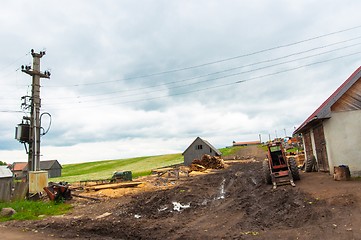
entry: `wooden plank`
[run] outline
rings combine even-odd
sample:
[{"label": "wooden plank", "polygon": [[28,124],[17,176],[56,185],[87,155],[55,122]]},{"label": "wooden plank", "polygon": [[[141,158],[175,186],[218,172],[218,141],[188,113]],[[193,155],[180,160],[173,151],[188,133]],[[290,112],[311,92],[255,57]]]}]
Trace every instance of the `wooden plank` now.
[{"label": "wooden plank", "polygon": [[14,193],[12,197],[12,200],[24,200],[28,192],[29,186],[30,185],[26,182],[16,182],[15,185],[14,189]]},{"label": "wooden plank", "polygon": [[169,171],[169,170],[173,170],[175,169],[171,167],[168,167],[164,168],[152,169],[151,172],[152,174],[156,174],[161,175]]},{"label": "wooden plank", "polygon": [[89,190],[93,190],[95,191],[103,189],[114,189],[121,188],[134,187],[139,185],[143,183],[144,182],[126,182],[122,183],[118,183],[110,184],[100,185],[89,187],[84,188],[89,191]]},{"label": "wooden plank", "polygon": [[11,182],[9,181],[3,181],[5,182],[0,182],[0,201],[5,202],[6,202],[10,201],[11,197]]},{"label": "wooden plank", "polygon": [[328,172],[329,170],[328,158],[327,154],[326,143],[324,135],[323,124],[320,124],[313,129],[314,133],[314,137],[316,152],[319,170],[321,171]]}]

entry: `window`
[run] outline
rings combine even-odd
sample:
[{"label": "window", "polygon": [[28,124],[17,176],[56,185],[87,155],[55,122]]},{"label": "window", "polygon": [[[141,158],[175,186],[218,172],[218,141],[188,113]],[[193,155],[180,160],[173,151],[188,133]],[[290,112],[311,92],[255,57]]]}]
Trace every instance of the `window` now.
[{"label": "window", "polygon": [[196,150],[201,150],[202,149],[202,145],[196,145]]},{"label": "window", "polygon": [[212,153],[212,148],[210,148],[210,153]]}]

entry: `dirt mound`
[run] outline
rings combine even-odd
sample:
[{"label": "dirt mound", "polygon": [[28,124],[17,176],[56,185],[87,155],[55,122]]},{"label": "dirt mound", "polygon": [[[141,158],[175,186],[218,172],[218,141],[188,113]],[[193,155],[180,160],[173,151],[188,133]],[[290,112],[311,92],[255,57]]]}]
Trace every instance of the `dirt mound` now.
[{"label": "dirt mound", "polygon": [[72,237],[76,235],[87,237],[103,239],[111,238],[140,239],[157,239],[161,238],[176,239],[185,238],[189,239],[216,238],[238,238],[241,233],[248,234],[258,234],[262,231],[266,231],[276,228],[294,228],[318,223],[318,216],[331,217],[332,213],[326,208],[319,209],[317,200],[291,186],[272,190],[270,186],[264,184],[260,173],[261,165],[258,161],[257,162],[233,164],[226,169],[210,174],[191,178],[186,183],[168,190],[142,193],[132,196],[128,204],[120,204],[113,200],[114,205],[106,210],[112,215],[98,220],[90,214],[86,217],[72,219],[51,221],[39,221],[36,227],[41,228],[55,229],[64,228],[68,230],[62,233],[62,237]]}]

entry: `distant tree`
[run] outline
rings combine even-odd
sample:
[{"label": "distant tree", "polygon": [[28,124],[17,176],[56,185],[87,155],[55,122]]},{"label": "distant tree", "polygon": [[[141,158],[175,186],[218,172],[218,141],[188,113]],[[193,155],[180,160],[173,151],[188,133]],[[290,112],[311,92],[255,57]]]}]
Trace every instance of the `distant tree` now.
[{"label": "distant tree", "polygon": [[7,165],[7,163],[2,161],[0,161],[0,165]]}]

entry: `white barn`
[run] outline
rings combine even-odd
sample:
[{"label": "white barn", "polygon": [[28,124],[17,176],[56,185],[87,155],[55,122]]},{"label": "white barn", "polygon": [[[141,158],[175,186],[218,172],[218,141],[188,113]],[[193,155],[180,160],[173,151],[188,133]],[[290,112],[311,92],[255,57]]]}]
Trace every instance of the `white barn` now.
[{"label": "white barn", "polygon": [[351,176],[361,176],[361,149],[359,145],[361,142],[361,66],[332,94],[332,95],[303,122],[299,128],[295,130],[294,134],[302,133],[305,150],[306,159],[310,159],[314,155],[320,171],[333,173],[334,166],[346,165],[350,168]]}]

